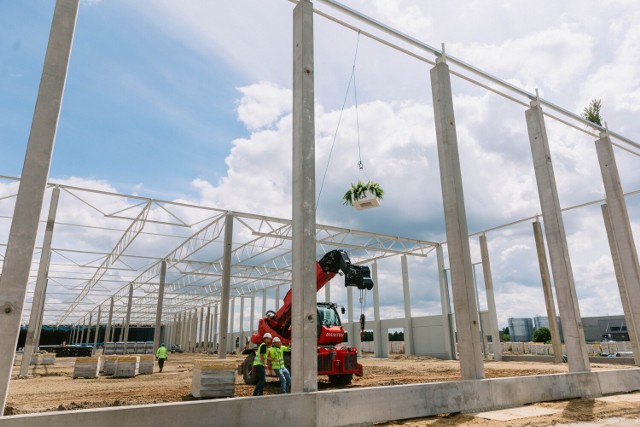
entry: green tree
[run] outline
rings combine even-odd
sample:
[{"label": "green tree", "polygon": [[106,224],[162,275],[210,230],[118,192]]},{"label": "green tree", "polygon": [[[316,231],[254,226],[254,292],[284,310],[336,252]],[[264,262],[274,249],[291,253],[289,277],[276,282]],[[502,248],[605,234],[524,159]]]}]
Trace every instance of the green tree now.
[{"label": "green tree", "polygon": [[602,119],[600,114],[601,106],[601,99],[593,99],[590,103],[584,110],[582,114],[582,117],[587,120],[600,126],[602,126]]},{"label": "green tree", "polygon": [[503,330],[499,331],[499,333],[501,341],[506,342],[510,341],[510,338],[509,327],[505,327]]},{"label": "green tree", "polygon": [[536,329],[533,334],[533,341],[536,342],[543,342],[543,343],[551,341],[551,334],[549,328],[545,327],[541,327],[537,329]]}]

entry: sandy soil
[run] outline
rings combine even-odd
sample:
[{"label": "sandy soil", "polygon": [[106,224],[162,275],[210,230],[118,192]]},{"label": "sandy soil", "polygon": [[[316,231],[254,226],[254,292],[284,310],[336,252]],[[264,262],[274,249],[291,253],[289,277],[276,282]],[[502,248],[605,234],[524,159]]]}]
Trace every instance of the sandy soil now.
[{"label": "sandy soil", "polygon": [[[135,378],[121,379],[102,376],[96,379],[72,379],[74,358],[59,358],[54,366],[31,366],[28,378],[11,380],[5,415],[50,411],[192,400],[191,392],[191,373],[193,360],[204,355],[179,354],[170,356],[162,373],[156,372],[152,375],[141,375]],[[511,421],[504,423],[476,418],[470,415],[448,415],[385,425],[390,426],[483,426],[487,425],[522,426],[542,426],[568,421],[583,421],[609,416],[640,417],[640,403],[618,403],[589,400],[574,400],[566,402],[541,403],[536,405],[562,409],[561,413],[550,416]],[[347,388],[427,382],[460,380],[459,363],[422,357],[395,356],[389,359],[376,359],[366,356],[360,359],[364,367],[365,377],[355,379]],[[485,369],[488,378],[532,375],[566,372],[566,365],[557,365],[546,363],[509,362],[486,362]],[[239,375],[236,382],[236,396],[250,396],[254,387],[245,385]],[[279,384],[275,378],[269,378],[265,394],[279,394]],[[593,370],[630,368],[626,366],[592,364]],[[322,379],[318,387],[323,390],[332,388],[327,379]],[[232,360],[241,361],[243,356],[229,356]],[[14,377],[18,372],[20,367],[14,367]]]}]

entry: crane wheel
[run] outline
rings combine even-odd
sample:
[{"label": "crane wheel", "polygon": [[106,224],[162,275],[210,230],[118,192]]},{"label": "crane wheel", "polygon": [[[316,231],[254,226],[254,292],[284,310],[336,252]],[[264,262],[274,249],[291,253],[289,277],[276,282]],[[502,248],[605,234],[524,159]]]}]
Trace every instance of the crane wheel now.
[{"label": "crane wheel", "polygon": [[329,379],[330,383],[334,386],[342,386],[350,384],[352,380],[352,374],[337,374],[335,375],[329,375]]},{"label": "crane wheel", "polygon": [[250,385],[255,385],[258,381],[257,375],[253,370],[253,364],[255,357],[255,352],[250,353],[244,361],[242,371],[245,384]]}]

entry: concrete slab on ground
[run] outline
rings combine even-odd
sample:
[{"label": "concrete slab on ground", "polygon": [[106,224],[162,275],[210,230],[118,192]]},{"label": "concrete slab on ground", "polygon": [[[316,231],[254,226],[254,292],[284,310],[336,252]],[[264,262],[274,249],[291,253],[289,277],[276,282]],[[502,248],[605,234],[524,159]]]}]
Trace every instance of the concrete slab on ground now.
[{"label": "concrete slab on ground", "polygon": [[558,409],[546,408],[535,406],[523,406],[525,407],[512,408],[478,413],[474,416],[481,418],[498,421],[507,421],[524,418],[551,415],[562,411]]},{"label": "concrete slab on ground", "polygon": [[636,419],[618,418],[608,418],[610,419],[605,419],[587,422],[583,422],[566,424],[557,424],[557,426],[568,427],[640,427],[640,420]]},{"label": "concrete slab on ground", "polygon": [[608,396],[596,398],[596,400],[608,402],[640,402],[640,393],[633,393],[629,394],[624,394]]}]

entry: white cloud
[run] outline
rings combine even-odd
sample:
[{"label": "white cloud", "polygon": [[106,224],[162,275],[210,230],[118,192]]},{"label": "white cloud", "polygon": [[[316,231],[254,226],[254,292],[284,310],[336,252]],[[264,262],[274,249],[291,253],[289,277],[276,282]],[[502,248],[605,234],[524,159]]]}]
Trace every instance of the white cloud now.
[{"label": "white cloud", "polygon": [[246,125],[249,130],[256,130],[263,127],[270,126],[281,116],[291,111],[292,93],[291,89],[283,89],[272,83],[268,82],[261,82],[249,86],[237,88],[243,95],[237,108],[238,118]]}]

